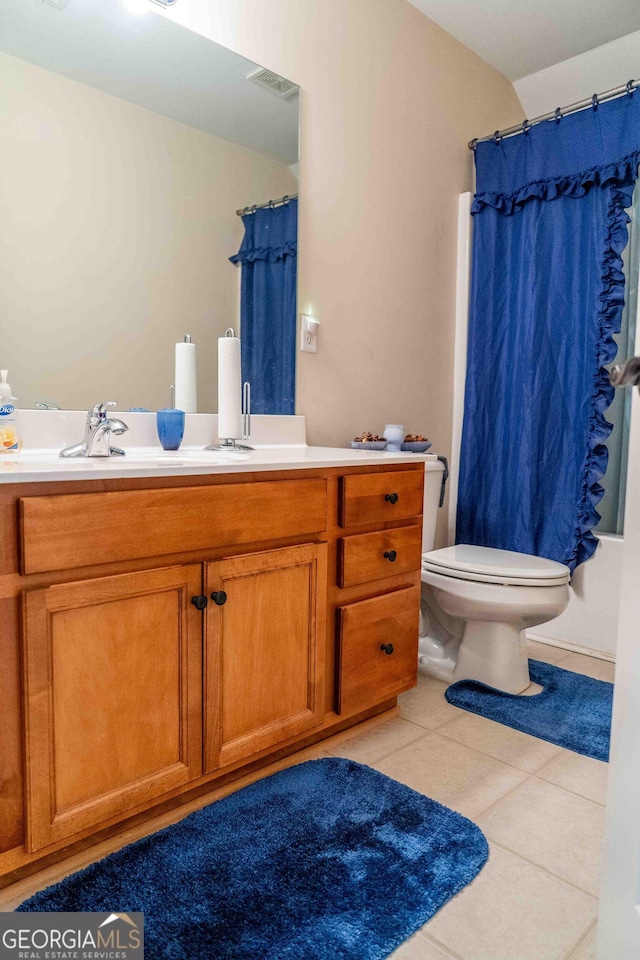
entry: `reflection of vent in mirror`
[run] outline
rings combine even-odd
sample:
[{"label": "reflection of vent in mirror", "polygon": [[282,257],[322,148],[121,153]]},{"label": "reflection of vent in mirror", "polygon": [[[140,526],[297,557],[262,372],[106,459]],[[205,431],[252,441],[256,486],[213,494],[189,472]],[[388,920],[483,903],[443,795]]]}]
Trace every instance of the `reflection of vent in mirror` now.
[{"label": "reflection of vent in mirror", "polygon": [[46,3],[58,9],[64,9],[70,1],[68,0],[41,0],[41,3]]},{"label": "reflection of vent in mirror", "polygon": [[261,69],[250,75],[247,79],[268,90],[280,98],[285,99],[297,92],[299,89],[298,85],[267,69]]}]

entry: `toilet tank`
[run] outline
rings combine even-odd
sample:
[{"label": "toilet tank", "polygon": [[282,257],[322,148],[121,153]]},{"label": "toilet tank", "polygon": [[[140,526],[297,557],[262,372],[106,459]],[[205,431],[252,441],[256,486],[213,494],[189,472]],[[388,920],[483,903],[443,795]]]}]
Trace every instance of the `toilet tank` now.
[{"label": "toilet tank", "polygon": [[423,507],[423,528],[422,549],[423,553],[433,550],[435,545],[435,537],[444,468],[444,464],[440,460],[435,459],[425,462],[424,502]]}]

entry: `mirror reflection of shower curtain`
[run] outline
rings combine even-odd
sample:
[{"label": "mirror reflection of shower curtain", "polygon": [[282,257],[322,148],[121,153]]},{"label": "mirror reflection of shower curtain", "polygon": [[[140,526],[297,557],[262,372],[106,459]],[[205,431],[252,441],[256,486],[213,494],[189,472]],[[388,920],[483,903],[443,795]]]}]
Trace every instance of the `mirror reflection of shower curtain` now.
[{"label": "mirror reflection of shower curtain", "polygon": [[241,288],[240,333],[242,343],[242,379],[251,383],[252,413],[286,415],[295,413],[296,287],[297,243],[297,200],[292,200],[282,205],[258,209],[242,217],[246,232],[240,249],[230,260],[242,267]]},{"label": "mirror reflection of shower curtain", "polygon": [[[618,390],[614,401],[607,411],[606,418],[614,425],[612,433],[606,442],[609,452],[609,461],[606,474],[600,482],[606,491],[597,509],[602,518],[596,528],[596,532],[622,535],[624,531],[624,522],[631,409],[631,390]],[[625,301],[620,334],[614,338],[619,345],[615,363],[623,363],[635,354],[636,320],[638,305],[638,284],[640,269],[640,186],[637,182],[634,190],[632,207],[628,211],[631,220],[629,224],[629,242],[623,254],[625,281]]]}]

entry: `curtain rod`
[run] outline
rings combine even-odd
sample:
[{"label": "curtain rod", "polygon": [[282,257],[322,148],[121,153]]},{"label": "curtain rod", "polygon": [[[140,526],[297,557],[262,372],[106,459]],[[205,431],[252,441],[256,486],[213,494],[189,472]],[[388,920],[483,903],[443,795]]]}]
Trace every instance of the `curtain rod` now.
[{"label": "curtain rod", "polygon": [[546,121],[554,120],[559,122],[563,116],[589,108],[597,109],[599,103],[626,94],[631,96],[636,88],[640,85],[640,80],[629,80],[626,84],[619,86],[600,94],[594,94],[590,97],[561,108],[557,106],[555,110],[539,116],[530,121],[526,119],[520,124],[502,130],[498,130],[493,134],[469,141],[469,149],[475,150],[478,143],[493,140],[499,143],[502,138],[527,132],[533,126]]},{"label": "curtain rod", "polygon": [[281,198],[275,200],[271,200],[260,204],[251,205],[241,209],[236,209],[236,215],[241,216],[252,213],[259,209],[277,206],[275,205],[285,204],[294,199],[298,198],[297,194],[292,195],[285,195]]}]

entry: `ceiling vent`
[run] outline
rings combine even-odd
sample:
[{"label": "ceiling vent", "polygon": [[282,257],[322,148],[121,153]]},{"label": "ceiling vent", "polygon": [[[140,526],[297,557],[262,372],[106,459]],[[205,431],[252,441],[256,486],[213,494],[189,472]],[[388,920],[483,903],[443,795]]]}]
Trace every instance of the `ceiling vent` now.
[{"label": "ceiling vent", "polygon": [[253,74],[249,75],[247,79],[261,87],[268,90],[281,99],[286,99],[299,91],[298,85],[267,69],[260,69]]}]

